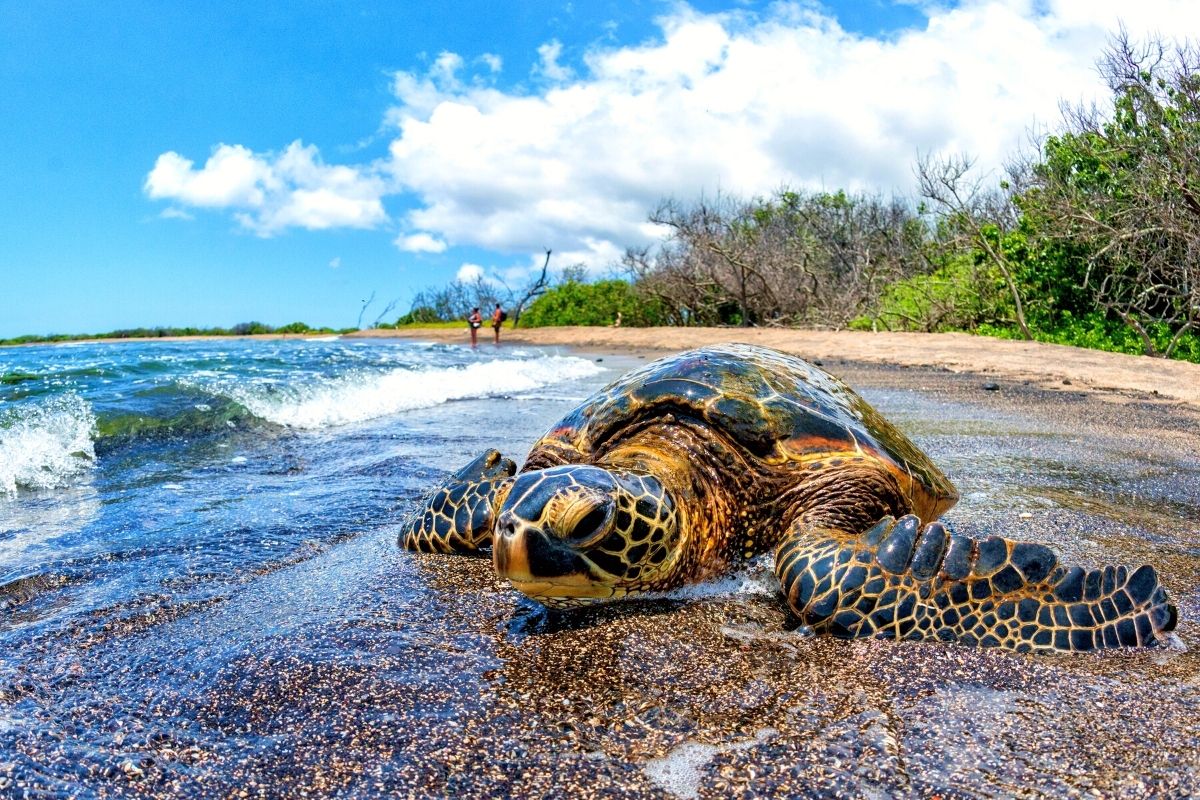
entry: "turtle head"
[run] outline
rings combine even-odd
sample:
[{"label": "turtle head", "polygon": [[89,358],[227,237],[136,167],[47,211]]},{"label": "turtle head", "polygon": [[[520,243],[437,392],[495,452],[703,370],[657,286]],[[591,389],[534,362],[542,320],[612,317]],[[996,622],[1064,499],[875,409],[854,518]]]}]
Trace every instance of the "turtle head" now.
[{"label": "turtle head", "polygon": [[527,595],[548,606],[558,608],[582,606],[655,589],[675,566],[678,553],[677,518],[674,505],[658,480],[651,476],[584,465],[565,465],[518,475],[496,516],[493,538],[493,558],[497,573]]}]

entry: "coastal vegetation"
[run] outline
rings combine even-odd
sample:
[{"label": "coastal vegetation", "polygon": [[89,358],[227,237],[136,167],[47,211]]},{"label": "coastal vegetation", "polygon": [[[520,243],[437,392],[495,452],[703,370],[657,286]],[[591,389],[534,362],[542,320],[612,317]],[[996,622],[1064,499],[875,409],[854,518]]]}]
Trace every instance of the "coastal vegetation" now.
[{"label": "coastal vegetation", "polygon": [[[542,284],[516,322],[526,326],[600,324],[639,325],[743,325],[921,331],[961,331],[1200,361],[1200,51],[1191,43],[1170,47],[1162,39],[1135,44],[1123,31],[1116,35],[1098,65],[1112,95],[1107,107],[1066,107],[1058,127],[1034,138],[1028,150],[1013,157],[1003,176],[977,175],[968,157],[925,154],[915,164],[917,191],[912,198],[860,192],[779,190],[769,196],[744,199],[727,195],[664,201],[648,216],[665,234],[660,244],[628,251],[607,277],[591,281],[576,267]],[[461,319],[471,306],[506,301],[506,287],[482,280],[424,292],[401,322]]]},{"label": "coastal vegetation", "polygon": [[295,322],[277,327],[258,322],[247,322],[235,325],[229,328],[217,327],[202,328],[192,327],[141,327],[117,330],[101,333],[31,335],[0,339],[0,345],[7,345],[64,342],[97,339],[146,339],[174,337],[219,336],[242,336],[268,334],[331,334],[348,332],[355,329],[336,329],[325,327],[312,327],[302,322]]},{"label": "coastal vegetation", "polygon": [[[761,326],[933,332],[956,331],[1200,361],[1200,49],[1191,42],[1169,46],[1163,38],[1134,43],[1123,31],[1115,36],[1098,64],[1111,96],[1099,106],[1065,107],[1060,121],[1012,157],[1001,174],[979,172],[968,156],[926,153],[914,163],[915,189],[910,197],[866,191],[815,191],[783,187],[766,196],[742,198],[727,194],[662,200],[647,217],[663,234],[654,245],[630,249],[601,276],[574,265],[553,272],[549,250],[541,267],[520,287],[483,275],[421,290],[395,322],[385,323],[397,301],[390,302],[369,327],[460,326],[472,307],[504,306],[512,326],[604,325]],[[229,328],[135,328],[105,333],[14,337],[0,344],[105,339],[347,332],[298,322],[279,327],[249,321]],[[375,294],[360,309],[358,328]]]}]

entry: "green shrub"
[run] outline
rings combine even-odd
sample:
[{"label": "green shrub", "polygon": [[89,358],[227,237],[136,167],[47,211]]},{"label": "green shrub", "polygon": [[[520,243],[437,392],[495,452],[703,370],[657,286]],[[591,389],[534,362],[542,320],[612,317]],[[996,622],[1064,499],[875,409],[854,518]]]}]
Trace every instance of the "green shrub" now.
[{"label": "green shrub", "polygon": [[274,329],[276,333],[287,334],[300,334],[314,332],[306,323],[297,321]]},{"label": "green shrub", "polygon": [[[1045,324],[1033,331],[1036,340],[1045,342],[1106,351],[1140,355],[1146,352],[1142,340],[1133,330],[1122,322],[1106,318],[1103,313],[1096,311],[1077,317],[1068,312],[1062,312],[1053,324]],[[1200,335],[1185,334],[1180,340],[1172,356],[1176,359],[1200,363]],[[981,325],[976,332],[980,334],[1002,338],[1019,339],[1023,338],[1015,326],[995,325]],[[1168,345],[1171,336],[1170,329],[1164,323],[1150,326],[1149,334],[1157,350],[1161,353]]]},{"label": "green shrub", "polygon": [[247,335],[266,334],[274,332],[272,327],[256,321],[235,324],[230,332],[235,335]]},{"label": "green shrub", "polygon": [[874,313],[856,318],[849,323],[852,329],[875,329],[931,332],[973,329],[980,325],[1008,318],[1011,304],[1006,297],[1001,276],[970,256],[956,258],[929,274],[919,275],[898,282],[886,288],[881,296],[879,306]]},{"label": "green shrub", "polygon": [[442,321],[437,311],[433,307],[426,305],[422,305],[413,308],[408,312],[397,319],[396,324],[392,327],[409,326]]},{"label": "green shrub", "polygon": [[569,280],[552,288],[536,299],[520,316],[520,325],[531,327],[556,326],[604,326],[614,324],[619,311],[622,325],[643,326],[662,324],[664,315],[657,303],[642,296],[626,280],[610,279],[591,283]]}]

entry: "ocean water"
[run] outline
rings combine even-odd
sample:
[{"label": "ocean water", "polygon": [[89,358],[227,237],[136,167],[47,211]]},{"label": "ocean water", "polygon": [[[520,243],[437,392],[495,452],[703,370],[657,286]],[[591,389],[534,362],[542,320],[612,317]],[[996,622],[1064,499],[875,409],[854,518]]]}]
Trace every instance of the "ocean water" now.
[{"label": "ocean water", "polygon": [[[301,617],[319,622],[302,585],[265,589],[274,572],[303,565],[351,538],[385,550],[395,547],[391,530],[409,501],[437,477],[489,446],[500,446],[519,458],[549,421],[607,381],[613,372],[594,360],[537,349],[450,346],[399,341],[307,340],[230,340],[62,345],[0,349],[0,796],[7,779],[68,794],[86,788],[93,773],[138,767],[118,731],[140,727],[124,717],[132,708],[97,710],[103,696],[129,699],[156,696],[188,674],[199,696],[209,678]],[[32,685],[61,669],[85,679],[73,689],[41,695]],[[162,631],[165,623],[198,614],[205,626],[181,639]],[[180,733],[161,720],[142,726],[144,736],[175,737]],[[324,610],[332,620],[351,611],[335,604]],[[213,614],[214,607],[245,604],[227,616]],[[46,762],[57,752],[71,773]],[[420,589],[400,586],[393,603]]]},{"label": "ocean water", "polygon": [[397,341],[332,340],[153,342],[0,348],[0,797],[623,797],[1179,797],[1200,795],[1200,651],[1195,620],[1200,619],[1200,439],[1195,411],[1151,402],[1118,403],[1009,385],[983,392],[982,377],[927,370],[830,365],[955,479],[964,497],[946,519],[971,537],[998,534],[1050,543],[1074,564],[1155,562],[1181,610],[1176,647],[1083,656],[1031,656],[923,642],[846,641],[804,635],[779,600],[768,557],[719,580],[653,598],[562,615],[550,613],[495,578],[489,559],[408,553],[396,547],[397,521],[430,485],[490,446],[520,461],[536,437],[582,399],[641,360],[530,348],[468,348]]}]

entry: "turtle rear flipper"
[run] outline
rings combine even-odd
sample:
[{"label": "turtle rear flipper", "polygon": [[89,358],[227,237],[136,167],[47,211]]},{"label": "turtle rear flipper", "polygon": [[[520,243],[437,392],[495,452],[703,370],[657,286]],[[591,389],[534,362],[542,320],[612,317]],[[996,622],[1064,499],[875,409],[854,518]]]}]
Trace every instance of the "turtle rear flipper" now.
[{"label": "turtle rear flipper", "polygon": [[493,449],[486,452],[450,476],[422,499],[403,521],[398,539],[400,544],[407,549],[428,552],[471,552],[490,545],[497,493],[508,484],[516,469],[514,462]]},{"label": "turtle rear flipper", "polygon": [[870,637],[905,639],[933,638],[981,646],[996,646],[1019,651],[1040,650],[1074,651],[1151,645],[1176,626],[1177,613],[1150,565],[1133,570],[1110,566],[1089,571],[1059,566],[1054,551],[1043,545],[992,537],[978,541],[948,533],[937,521],[921,528],[918,518],[911,515],[895,520],[888,516],[864,533],[856,535],[800,523],[776,550],[776,573],[792,611],[815,629],[845,638]]}]

